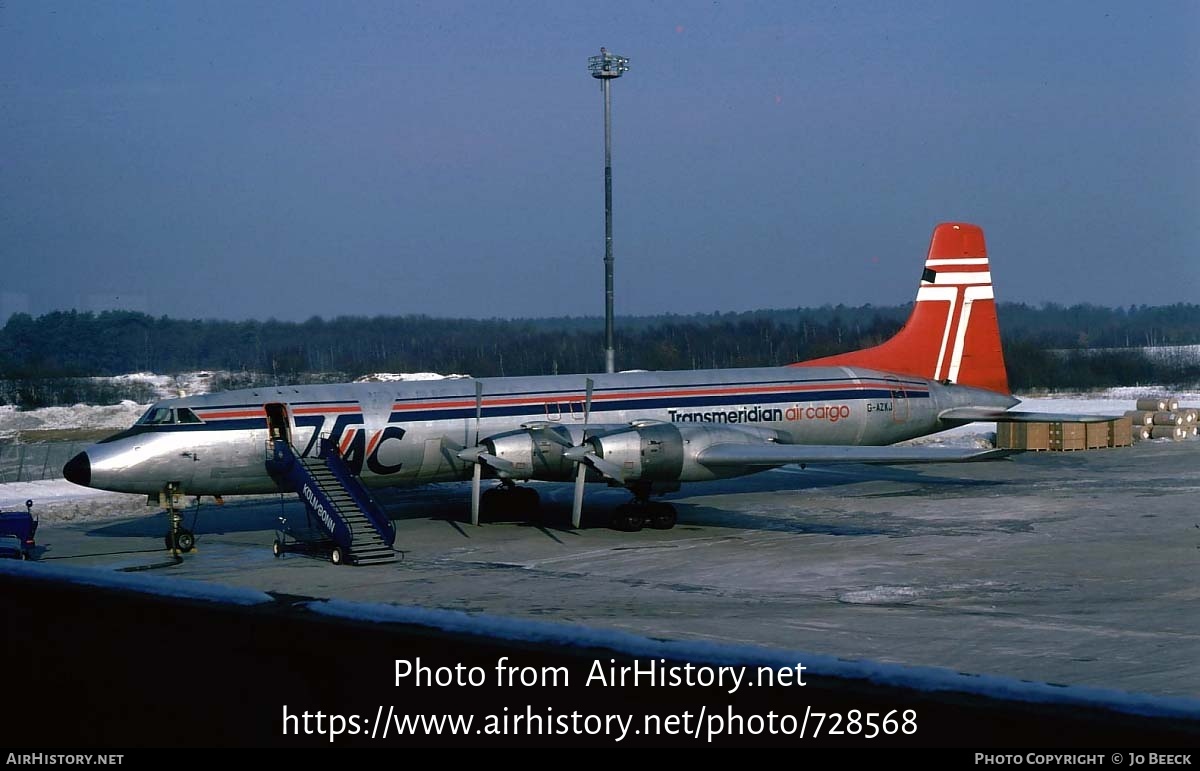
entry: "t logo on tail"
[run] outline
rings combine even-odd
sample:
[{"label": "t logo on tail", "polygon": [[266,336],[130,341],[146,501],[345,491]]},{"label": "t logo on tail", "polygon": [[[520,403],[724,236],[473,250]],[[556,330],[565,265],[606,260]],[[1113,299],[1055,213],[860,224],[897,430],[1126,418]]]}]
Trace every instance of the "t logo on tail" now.
[{"label": "t logo on tail", "polygon": [[836,365],[857,366],[986,389],[1005,394],[1010,394],[1002,351],[989,263],[982,228],[966,223],[943,223],[935,227],[912,313],[902,329],[892,338],[878,346],[800,363],[792,366],[821,366]]}]

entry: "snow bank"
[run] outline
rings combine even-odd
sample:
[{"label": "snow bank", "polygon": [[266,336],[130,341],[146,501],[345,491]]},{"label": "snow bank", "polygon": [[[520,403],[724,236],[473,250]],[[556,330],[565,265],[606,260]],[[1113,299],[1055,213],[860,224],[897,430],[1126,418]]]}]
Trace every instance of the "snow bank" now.
[{"label": "snow bank", "polygon": [[13,438],[21,431],[35,431],[81,429],[85,430],[110,429],[114,432],[130,427],[149,406],[126,400],[117,405],[99,406],[79,404],[68,407],[49,407],[26,411],[21,411],[11,405],[0,406],[0,439]]},{"label": "snow bank", "polygon": [[469,378],[469,375],[459,374],[450,374],[446,375],[430,372],[418,372],[416,373],[374,373],[358,378],[353,382],[403,382]]}]

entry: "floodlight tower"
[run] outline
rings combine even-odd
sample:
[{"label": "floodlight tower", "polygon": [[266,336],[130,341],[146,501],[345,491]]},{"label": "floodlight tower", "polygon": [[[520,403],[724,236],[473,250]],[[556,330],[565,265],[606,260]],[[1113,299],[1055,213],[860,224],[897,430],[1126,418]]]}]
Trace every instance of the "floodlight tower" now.
[{"label": "floodlight tower", "polygon": [[588,66],[592,76],[600,81],[603,95],[605,163],[604,173],[605,193],[605,340],[606,372],[615,372],[613,288],[612,209],[611,121],[611,107],[610,82],[628,70],[628,59],[611,53],[602,47],[598,56],[589,57]]}]

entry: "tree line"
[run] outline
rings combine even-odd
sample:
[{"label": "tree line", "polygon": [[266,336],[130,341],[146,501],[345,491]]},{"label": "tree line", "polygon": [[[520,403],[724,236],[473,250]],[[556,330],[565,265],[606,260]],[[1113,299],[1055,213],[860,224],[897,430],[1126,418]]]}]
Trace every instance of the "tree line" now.
[{"label": "tree line", "polygon": [[[47,391],[50,379],[74,378],[69,393],[79,396],[88,387],[80,378],[144,371],[163,373],[202,370],[242,373],[240,383],[277,383],[352,378],[373,372],[431,371],[491,376],[593,372],[603,370],[603,320],[598,318],[496,319],[447,319],[419,316],[311,318],[305,322],[186,320],[121,311],[96,313],[63,311],[35,317],[16,313],[0,331],[0,399],[11,404],[69,403]],[[1098,387],[1149,382],[1173,384],[1200,380],[1200,371],[1189,361],[1156,361],[1132,351],[1093,352],[1097,349],[1200,344],[1200,304],[1120,307],[1000,304],[998,309],[1011,383],[1015,389]],[[912,306],[837,306],[731,313],[618,318],[616,343],[618,367],[658,370],[780,365],[879,344],[900,329]]]}]

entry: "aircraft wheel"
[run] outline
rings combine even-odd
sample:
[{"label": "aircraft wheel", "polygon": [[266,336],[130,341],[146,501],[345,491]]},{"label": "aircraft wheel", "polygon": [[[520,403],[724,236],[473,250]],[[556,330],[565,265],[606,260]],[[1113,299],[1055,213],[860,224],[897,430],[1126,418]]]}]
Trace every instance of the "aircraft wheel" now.
[{"label": "aircraft wheel", "polygon": [[281,542],[277,539],[275,539],[272,545],[272,552],[274,557],[277,558],[281,557],[283,550]]},{"label": "aircraft wheel", "polygon": [[650,518],[650,525],[653,529],[664,530],[672,529],[677,524],[677,513],[674,507],[669,504],[656,504],[653,509]]},{"label": "aircraft wheel", "polygon": [[194,534],[187,530],[181,529],[178,534],[177,541],[178,549],[182,552],[186,553],[191,551],[194,547],[195,539]]},{"label": "aircraft wheel", "polygon": [[640,507],[632,504],[623,504],[617,508],[612,520],[612,526],[616,529],[628,532],[636,532],[641,530],[645,523],[645,517]]},{"label": "aircraft wheel", "polygon": [[331,550],[330,557],[331,562],[335,565],[340,565],[343,563],[344,555],[341,547],[336,546]]}]

